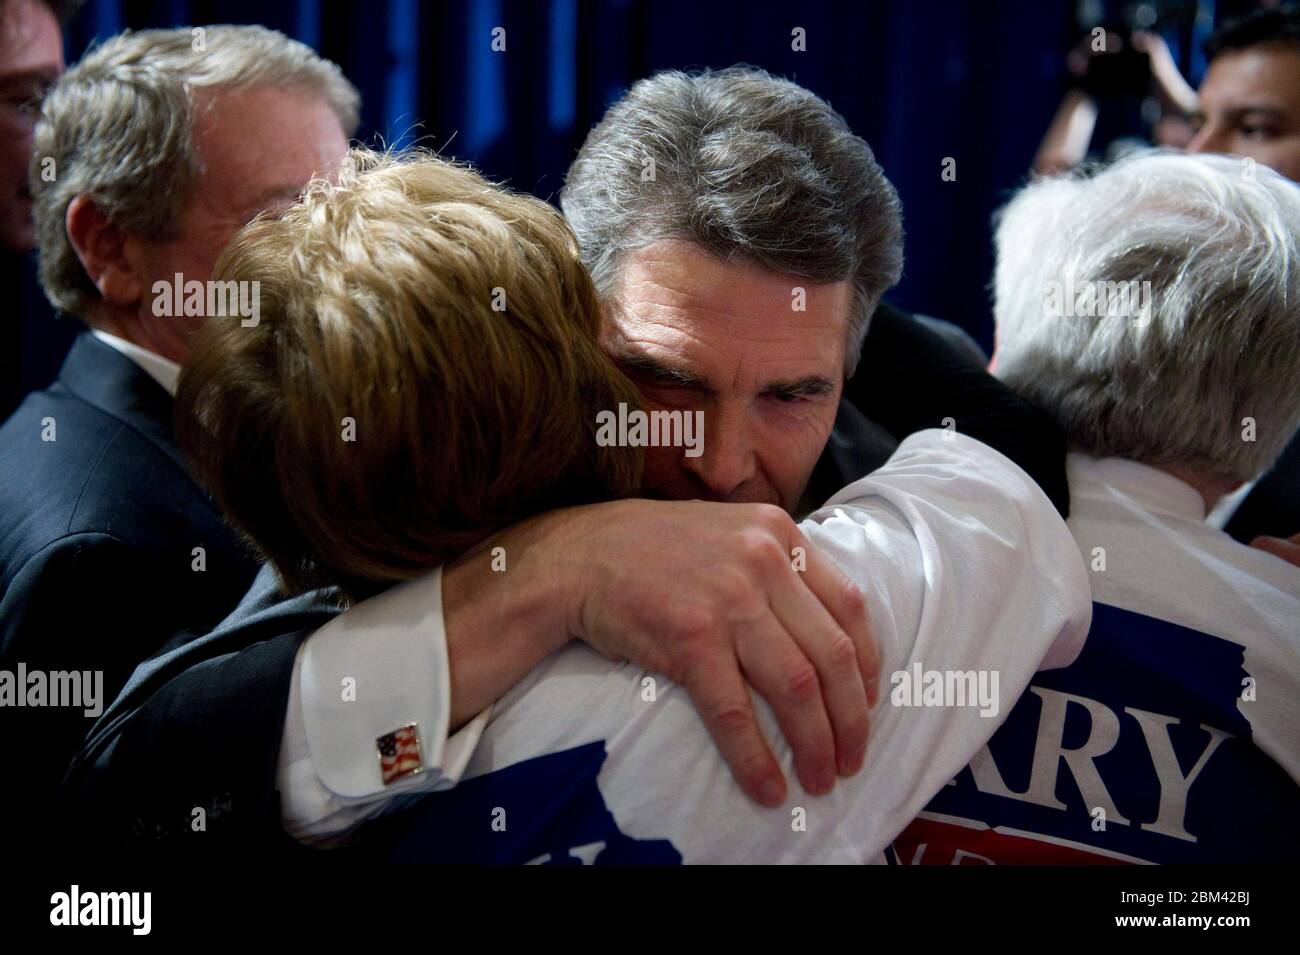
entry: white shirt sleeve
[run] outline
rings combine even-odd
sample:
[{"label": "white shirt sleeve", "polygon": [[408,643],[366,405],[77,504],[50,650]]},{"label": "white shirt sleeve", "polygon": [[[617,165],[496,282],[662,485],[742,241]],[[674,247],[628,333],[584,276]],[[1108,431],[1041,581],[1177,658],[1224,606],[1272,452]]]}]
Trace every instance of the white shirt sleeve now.
[{"label": "white shirt sleeve", "polygon": [[[490,716],[490,707],[448,738],[450,679],[442,605],[442,569],[421,579],[396,586],[335,618],[305,640],[295,661],[277,772],[283,828],[292,836],[307,843],[324,844],[367,820],[406,803],[412,795],[455,786]],[[385,784],[381,772],[378,739],[413,723],[421,746],[421,767],[415,772]]]},{"label": "white shirt sleeve", "polygon": [[[288,728],[281,763],[287,804],[295,801],[304,823],[285,810],[286,827],[301,838],[340,830],[464,775],[469,778],[599,739],[608,753],[598,776],[600,794],[622,833],[636,839],[668,839],[689,862],[857,862],[874,860],[928,801],[974,757],[1001,724],[1037,669],[1071,664],[1082,647],[1092,615],[1088,576],[1070,531],[1039,487],[1011,460],[967,436],[934,430],[909,437],[885,466],[847,488],[800,525],[807,537],[862,589],[882,658],[882,687],[863,770],[822,798],[809,798],[794,781],[793,755],[766,703],[755,701],[762,729],[792,786],[784,809],[763,809],[739,791],[685,691],[658,675],[649,680],[635,665],[610,663],[582,644],[571,644],[544,662],[497,703],[479,746],[441,745],[446,726],[446,666],[439,589],[419,595],[420,584],[405,585],[338,618],[307,642],[301,662],[302,741],[292,753]],[[424,754],[428,773],[386,788],[379,781],[373,738],[411,720],[434,728],[439,751]],[[929,701],[923,685],[933,676],[969,675],[992,693],[992,703]],[[357,703],[340,703],[341,680],[356,675]],[[431,647],[401,634],[415,629],[437,638]],[[555,811],[544,792],[534,810]],[[467,766],[455,762],[472,747]]]},{"label": "white shirt sleeve", "polygon": [[[1033,480],[1008,458],[972,439],[950,432],[925,431],[906,439],[885,467],[842,491],[801,526],[812,541],[864,590],[882,655],[881,699],[873,714],[873,734],[863,772],[822,800],[805,800],[824,837],[834,831],[845,859],[856,849],[873,860],[939,790],[967,765],[1003,722],[1037,670],[1067,667],[1081,652],[1091,621],[1091,594],[1087,573],[1068,527]],[[976,686],[989,690],[990,707],[959,696]],[[943,680],[946,690],[936,705],[929,697]]]},{"label": "white shirt sleeve", "polygon": [[[683,688],[628,664],[614,665],[578,644],[554,655],[500,701],[466,772],[468,778],[591,741],[602,741],[608,755],[598,774],[599,790],[621,833],[639,840],[668,840],[689,863],[878,862],[889,843],[987,743],[1040,667],[1067,666],[1081,651],[1092,615],[1088,575],[1069,529],[1033,479],[1002,454],[966,436],[933,430],[910,436],[882,468],[847,488],[800,525],[809,540],[862,589],[882,658],[881,688],[863,770],[822,797],[809,797],[796,783],[791,750],[766,702],[755,699],[760,725],[791,786],[783,809],[764,809],[740,792]],[[927,678],[963,677],[968,699],[931,698]],[[650,676],[655,694],[641,692]]]}]

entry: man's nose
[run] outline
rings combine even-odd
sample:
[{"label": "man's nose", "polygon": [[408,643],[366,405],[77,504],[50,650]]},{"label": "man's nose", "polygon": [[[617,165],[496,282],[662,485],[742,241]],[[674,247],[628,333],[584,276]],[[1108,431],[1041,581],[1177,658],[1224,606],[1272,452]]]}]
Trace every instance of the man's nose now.
[{"label": "man's nose", "polygon": [[1216,123],[1207,123],[1196,132],[1187,146],[1187,153],[1223,153],[1228,151],[1228,140],[1227,129]]},{"label": "man's nose", "polygon": [[747,416],[742,408],[724,407],[705,412],[705,423],[701,454],[696,457],[683,457],[684,467],[708,488],[711,497],[723,501],[736,489],[752,479],[756,473],[756,459]]}]

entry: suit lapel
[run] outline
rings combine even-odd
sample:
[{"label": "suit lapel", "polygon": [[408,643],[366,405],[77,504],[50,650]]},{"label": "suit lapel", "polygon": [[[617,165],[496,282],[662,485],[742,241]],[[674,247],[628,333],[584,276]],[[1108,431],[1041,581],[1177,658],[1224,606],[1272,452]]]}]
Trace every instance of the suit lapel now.
[{"label": "suit lapel", "polygon": [[67,391],[101,411],[131,427],[175,462],[182,471],[188,474],[188,468],[173,438],[172,421],[173,399],[159,384],[127,357],[84,331],[77,337],[60,372],[59,381]]}]

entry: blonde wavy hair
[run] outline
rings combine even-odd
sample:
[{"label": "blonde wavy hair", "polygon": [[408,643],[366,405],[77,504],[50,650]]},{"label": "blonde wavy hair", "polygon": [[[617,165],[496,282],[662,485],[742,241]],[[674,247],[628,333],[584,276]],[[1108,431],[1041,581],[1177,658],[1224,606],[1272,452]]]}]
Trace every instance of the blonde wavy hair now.
[{"label": "blonde wavy hair", "polygon": [[412,578],[476,545],[496,530],[545,509],[631,495],[639,486],[641,458],[637,449],[596,446],[596,412],[641,404],[636,390],[599,347],[600,307],[574,237],[560,215],[543,201],[506,191],[466,168],[417,151],[398,155],[353,149],[335,181],[316,180],[283,216],[254,220],[235,237],[217,264],[214,280],[260,283],[260,322],[254,327],[222,318],[206,323],[180,383],[176,407],[177,438],[227,515],[274,564],[289,592],[332,583],[357,596],[379,583]]}]

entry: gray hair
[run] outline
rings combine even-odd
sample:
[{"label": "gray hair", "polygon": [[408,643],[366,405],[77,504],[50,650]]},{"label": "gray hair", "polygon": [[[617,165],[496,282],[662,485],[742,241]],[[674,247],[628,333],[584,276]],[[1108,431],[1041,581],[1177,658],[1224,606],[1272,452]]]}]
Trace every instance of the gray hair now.
[{"label": "gray hair", "polygon": [[825,101],[798,85],[755,69],[737,67],[691,74],[678,71],[661,72],[634,85],[589,134],[567,176],[559,201],[579,240],[583,258],[603,299],[615,289],[624,254],[662,239],[686,240],[726,260],[740,260],[771,272],[796,275],[818,284],[850,280],[856,290],[849,324],[846,372],[854,371],[870,317],[883,292],[898,281],[902,268],[902,225],[900,200],[867,145]]},{"label": "gray hair", "polygon": [[[1153,465],[1179,465],[1213,476],[1249,481],[1274,462],[1300,421],[1300,188],[1274,172],[1243,159],[1146,151],[1096,173],[1040,180],[1024,188],[998,216],[995,308],[998,342],[997,375],[1056,417],[1072,445],[1095,456],[1120,456]],[[1113,291],[1145,282],[1145,303],[1133,310],[1133,299]],[[1091,297],[1053,292],[1094,287]]]},{"label": "gray hair", "polygon": [[[81,316],[99,297],[69,241],[64,225],[68,204],[79,194],[87,194],[109,220],[122,229],[162,240],[176,237],[180,216],[203,169],[193,141],[194,91],[259,87],[289,88],[320,96],[336,113],[346,136],[355,134],[361,97],[336,66],[297,41],[262,26],[222,26],[122,32],[91,51],[60,78],[44,100],[35,133],[29,178],[39,250],[41,282],[51,303],[65,313]],[[47,181],[41,174],[51,158],[54,162],[55,181]]]}]

